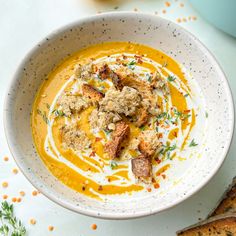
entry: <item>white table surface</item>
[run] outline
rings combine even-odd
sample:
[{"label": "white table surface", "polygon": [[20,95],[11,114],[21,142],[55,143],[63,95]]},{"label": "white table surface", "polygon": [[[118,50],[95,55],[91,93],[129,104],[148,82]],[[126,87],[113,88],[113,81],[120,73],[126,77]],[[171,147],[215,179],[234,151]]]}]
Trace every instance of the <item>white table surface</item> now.
[{"label": "white table surface", "polygon": [[[236,39],[216,29],[199,16],[187,1],[174,0],[168,1],[172,4],[169,8],[165,6],[165,1],[159,0],[115,0],[111,1],[107,0],[42,0],[38,1],[32,0],[0,0],[0,112],[2,113],[6,88],[17,66],[28,50],[42,38],[53,30],[79,18],[100,12],[114,10],[118,5],[118,10],[136,10],[160,15],[174,21],[178,18],[197,16],[196,20],[179,23],[198,37],[210,50],[215,56],[221,65],[227,76],[234,95],[236,95]],[[164,236],[175,235],[175,231],[196,222],[201,218],[205,218],[209,211],[213,208],[228,184],[236,173],[236,149],[235,134],[230,150],[224,163],[219,171],[205,187],[196,194],[176,207],[156,215],[133,220],[117,221],[102,220],[84,216],[69,211],[55,204],[42,195],[32,196],[33,187],[20,172],[15,176],[12,171],[16,166],[8,148],[4,133],[1,113],[0,134],[0,183],[6,180],[9,184],[8,188],[0,188],[0,201],[2,201],[2,195],[7,194],[10,202],[12,197],[18,197],[21,190],[25,191],[26,195],[20,203],[14,203],[16,215],[23,220],[29,235],[38,236],[56,235],[61,236],[93,235],[110,236],[130,235],[141,236]],[[34,225],[29,224],[29,218],[33,218],[38,222]],[[95,222],[99,228],[92,230],[90,226]],[[48,229],[49,224],[55,227],[51,233]],[[4,156],[10,157],[8,162],[3,160]],[[184,3],[184,7],[180,7],[180,3]],[[161,13],[164,8],[166,13]]]}]

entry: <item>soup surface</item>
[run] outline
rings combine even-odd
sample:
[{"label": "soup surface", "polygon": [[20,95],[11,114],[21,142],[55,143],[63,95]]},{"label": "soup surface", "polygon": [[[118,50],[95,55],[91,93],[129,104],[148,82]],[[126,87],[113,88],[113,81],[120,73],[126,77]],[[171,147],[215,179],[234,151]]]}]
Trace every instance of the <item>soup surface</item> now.
[{"label": "soup surface", "polygon": [[34,141],[40,157],[53,175],[66,185],[84,195],[101,200],[120,198],[130,195],[148,194],[157,192],[161,193],[181,181],[188,170],[185,163],[194,162],[202,155],[195,151],[197,146],[204,145],[204,130],[196,132],[199,123],[205,122],[207,115],[202,107],[203,98],[197,84],[184,67],[162,52],[143,45],[127,42],[110,42],[89,47],[78,52],[65,60],[50,73],[38,92],[34,103],[31,122]]}]

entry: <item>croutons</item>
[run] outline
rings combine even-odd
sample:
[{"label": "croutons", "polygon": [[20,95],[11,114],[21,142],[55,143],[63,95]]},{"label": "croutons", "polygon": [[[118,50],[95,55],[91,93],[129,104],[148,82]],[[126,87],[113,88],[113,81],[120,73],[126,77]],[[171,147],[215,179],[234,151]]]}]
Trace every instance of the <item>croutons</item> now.
[{"label": "croutons", "polygon": [[121,89],[125,86],[122,84],[122,79],[120,75],[119,75],[113,71],[112,70],[111,77],[113,84],[117,90],[123,90]]},{"label": "croutons", "polygon": [[110,158],[113,159],[119,157],[120,152],[121,150],[121,146],[124,140],[126,140],[130,132],[130,129],[128,125],[123,121],[117,123],[115,129],[112,133],[111,141],[108,142],[105,146],[105,152],[107,152]]},{"label": "croutons", "polygon": [[101,80],[102,78],[102,80],[110,78],[112,80],[113,84],[114,85],[116,89],[121,90],[124,86],[121,81],[121,77],[115,72],[111,69],[110,68],[107,64],[104,64],[99,70],[99,76]]},{"label": "croutons", "polygon": [[160,143],[158,137],[157,133],[154,131],[150,131],[148,130],[143,132],[140,138],[140,142],[138,146],[139,151],[143,154],[147,156],[152,156],[154,154],[158,147]]},{"label": "croutons", "polygon": [[149,116],[148,111],[147,113],[146,109],[142,108],[143,109],[139,109],[139,111],[137,115],[138,117],[137,121],[135,122],[136,126],[140,127],[144,125],[146,123],[147,123]]},{"label": "croutons", "polygon": [[65,116],[69,117],[73,114],[77,113],[88,107],[89,103],[85,101],[82,97],[77,95],[63,94],[58,100],[58,102],[57,102],[60,107],[60,109],[65,115]]},{"label": "croutons", "polygon": [[90,116],[89,120],[92,127],[96,129],[96,128],[103,129],[109,129],[110,131],[110,124],[115,125],[115,123],[121,120],[122,118],[119,114],[112,112],[107,112],[99,111],[98,109],[94,109]]},{"label": "croutons", "polygon": [[110,76],[111,70],[107,64],[104,64],[99,70],[99,78],[102,80],[108,79]]},{"label": "croutons", "polygon": [[74,75],[75,73],[75,78],[84,80],[85,81],[86,81],[92,77],[95,71],[94,70],[94,65],[91,63],[83,65],[78,64],[75,68]]},{"label": "croutons", "polygon": [[100,110],[106,112],[112,112],[120,114],[124,114],[126,116],[131,116],[135,114],[137,110],[141,103],[141,98],[138,91],[135,89],[128,87],[125,86],[122,90],[123,91],[119,91],[112,89],[108,90],[108,91],[105,95],[104,99],[100,102]]},{"label": "croutons", "polygon": [[91,101],[95,102],[99,102],[104,96],[104,94],[96,89],[92,86],[88,84],[83,84],[82,87],[82,92],[84,96],[90,99],[91,99]]},{"label": "croutons", "polygon": [[[120,70],[116,72],[118,79],[119,88],[122,88],[126,86],[132,88],[136,89],[138,91],[142,98],[142,100],[145,100],[145,104],[147,105],[150,110],[154,111],[156,106],[156,102],[154,99],[152,86],[148,83],[143,81],[138,78],[136,78],[137,76],[133,73],[131,73],[127,72],[127,69],[123,69],[125,70]],[[149,112],[152,113],[154,112]]]},{"label": "croutons", "polygon": [[152,168],[150,159],[145,156],[146,155],[141,154],[140,156],[131,160],[132,167],[132,171],[135,176],[139,178],[146,178],[151,176],[151,172]]},{"label": "croutons", "polygon": [[165,95],[169,94],[169,86],[168,88],[166,80],[161,77],[160,73],[156,71],[153,75],[152,78],[151,87],[157,89],[161,90]]},{"label": "croutons", "polygon": [[66,149],[71,149],[75,151],[81,151],[85,149],[85,148],[89,148],[91,144],[91,142],[88,138],[84,132],[79,129],[78,128],[76,124],[74,124],[67,126],[63,126],[61,129],[61,133],[63,148]]}]

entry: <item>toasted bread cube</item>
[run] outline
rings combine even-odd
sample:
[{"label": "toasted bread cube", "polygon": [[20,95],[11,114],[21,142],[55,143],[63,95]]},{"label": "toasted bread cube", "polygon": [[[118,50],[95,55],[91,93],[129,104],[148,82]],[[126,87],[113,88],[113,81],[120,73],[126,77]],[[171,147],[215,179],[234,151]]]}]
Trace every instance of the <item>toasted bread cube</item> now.
[{"label": "toasted bread cube", "polygon": [[130,130],[129,125],[122,121],[117,123],[115,129],[112,134],[112,138],[105,146],[105,152],[107,152],[110,158],[114,159],[115,158],[119,157],[119,156],[121,149],[122,142],[127,138],[130,132]]},{"label": "toasted bread cube", "polygon": [[84,96],[90,99],[94,102],[99,102],[104,96],[104,94],[96,89],[92,86],[88,84],[83,84],[82,87],[82,92]]},{"label": "toasted bread cube", "polygon": [[132,171],[136,177],[146,178],[151,176],[151,170],[152,168],[150,159],[145,156],[142,153],[140,156],[131,160],[132,167]]}]

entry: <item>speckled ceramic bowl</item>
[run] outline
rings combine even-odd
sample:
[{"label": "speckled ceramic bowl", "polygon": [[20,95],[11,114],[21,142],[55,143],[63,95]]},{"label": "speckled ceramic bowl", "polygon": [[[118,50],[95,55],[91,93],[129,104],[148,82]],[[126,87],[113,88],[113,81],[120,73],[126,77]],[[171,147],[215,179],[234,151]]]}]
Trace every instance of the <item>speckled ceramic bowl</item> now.
[{"label": "speckled ceramic bowl", "polygon": [[[19,167],[32,184],[50,199],[67,208],[79,213],[102,218],[117,219],[133,218],[157,213],[178,204],[193,194],[206,184],[218,170],[226,156],[232,137],[234,121],[233,103],[229,87],[224,74],[215,59],[205,47],[191,34],[179,26],[167,20],[151,15],[126,12],[122,13],[110,13],[94,16],[80,20],[54,32],[43,40],[31,50],[18,68],[10,85],[5,104],[4,119],[6,134],[10,149]],[[174,184],[166,187],[166,191],[162,191],[148,194],[135,198],[129,196],[124,200],[117,200],[113,202],[102,202],[91,199],[79,194],[62,184],[47,170],[36,151],[32,139],[30,123],[30,114],[35,95],[40,85],[47,75],[62,59],[86,46],[107,41],[132,41],[148,45],[161,50],[185,66],[187,70],[191,72],[199,87],[203,96],[203,102],[208,114],[206,140],[205,144],[196,147],[196,153],[202,153],[202,158],[193,158],[189,161],[183,176]]]}]

